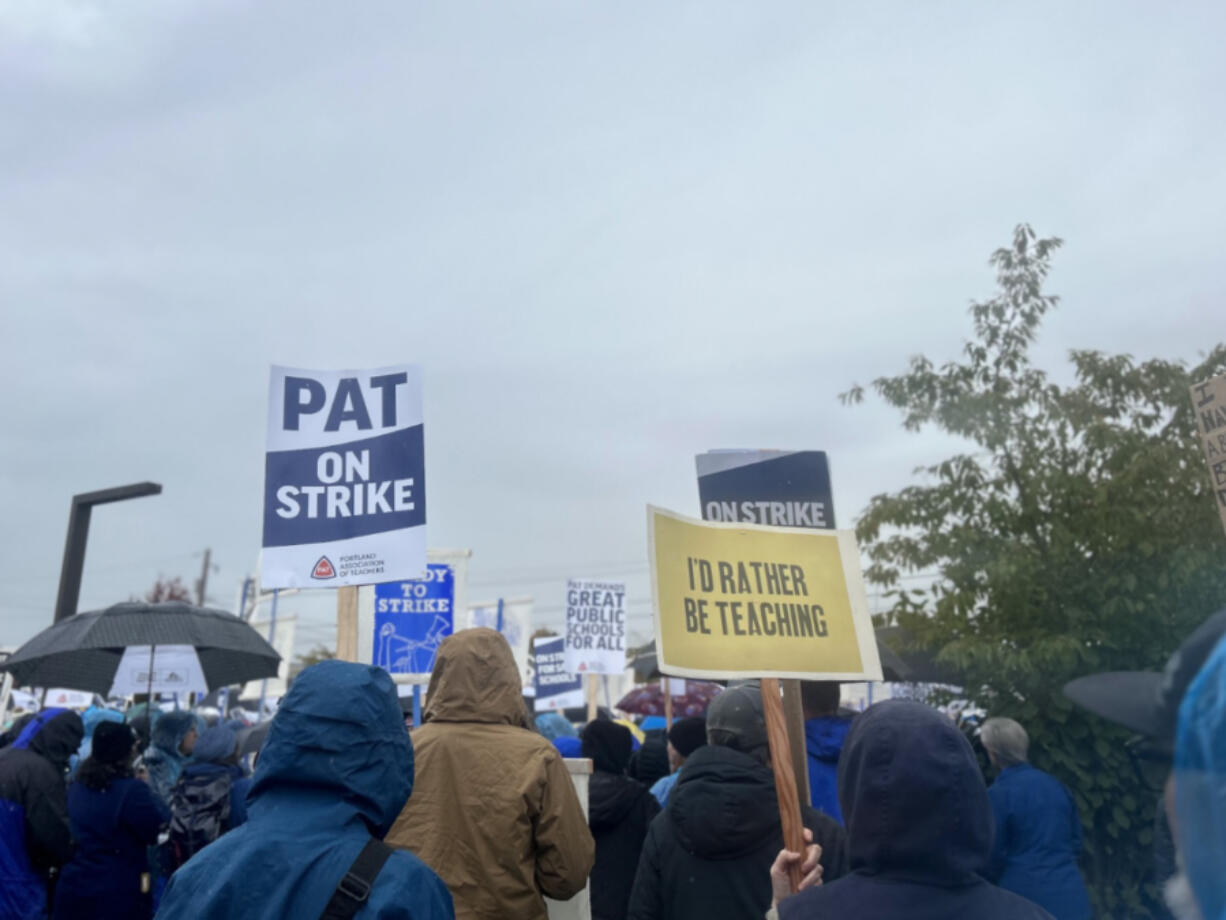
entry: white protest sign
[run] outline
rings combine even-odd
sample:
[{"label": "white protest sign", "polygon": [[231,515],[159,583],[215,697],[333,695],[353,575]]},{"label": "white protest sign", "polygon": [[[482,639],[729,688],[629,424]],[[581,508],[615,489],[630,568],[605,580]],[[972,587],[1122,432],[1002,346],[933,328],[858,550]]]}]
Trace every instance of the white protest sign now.
[{"label": "white protest sign", "polygon": [[366,584],[422,577],[426,570],[426,510],[421,372],[416,366],[403,365],[366,371],[311,371],[273,366],[271,374],[263,522],[262,583],[264,588],[331,587]]},{"label": "white protest sign", "polygon": [[167,694],[208,693],[208,688],[196,649],[189,645],[172,645],[154,646],[152,652],[149,645],[126,647],[116,670],[108,697],[115,698],[148,692]]},{"label": "white protest sign", "polygon": [[626,667],[625,642],[625,583],[588,580],[569,580],[567,590],[566,667],[573,674],[622,674]]}]

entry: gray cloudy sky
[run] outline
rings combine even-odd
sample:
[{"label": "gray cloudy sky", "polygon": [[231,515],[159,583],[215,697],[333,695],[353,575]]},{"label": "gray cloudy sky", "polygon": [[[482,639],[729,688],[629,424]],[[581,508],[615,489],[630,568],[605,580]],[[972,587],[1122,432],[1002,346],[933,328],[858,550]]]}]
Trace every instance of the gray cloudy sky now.
[{"label": "gray cloudy sky", "polygon": [[[877,406],[847,410],[835,398],[851,382],[899,370],[908,355],[953,356],[967,332],[966,302],[993,291],[986,258],[1020,220],[1067,239],[1050,286],[1065,302],[1045,327],[1038,351],[1053,366],[1074,346],[1189,359],[1221,336],[1221,247],[1226,231],[1224,4],[1084,3],[445,3],[194,0],[0,0],[0,389],[0,646],[21,642],[50,622],[71,494],[147,478],[163,482],[166,493],[96,513],[82,596],[83,610],[145,591],[159,573],[194,578],[204,546],[214,548],[213,599],[229,607],[258,554],[268,364],[363,368],[409,361],[425,366],[430,544],[473,549],[471,599],[533,593],[544,622],[556,622],[566,575],[626,575],[639,633],[648,630],[644,503],[697,512],[692,455],[715,446],[821,447],[831,452],[837,513],[848,524],[873,492],[897,487],[949,445],[900,432],[895,415]],[[327,599],[296,599],[308,641],[329,638]]]}]

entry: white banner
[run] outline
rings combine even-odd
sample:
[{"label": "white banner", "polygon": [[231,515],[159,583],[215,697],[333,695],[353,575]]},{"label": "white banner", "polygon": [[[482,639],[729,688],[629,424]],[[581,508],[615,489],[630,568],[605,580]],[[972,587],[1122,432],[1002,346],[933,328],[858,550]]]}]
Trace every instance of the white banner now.
[{"label": "white banner", "polygon": [[423,577],[426,570],[426,507],[421,372],[417,366],[403,365],[367,371],[310,371],[273,366],[271,375],[265,479],[261,581],[263,588],[318,587],[361,585]]},{"label": "white banner", "polygon": [[625,642],[625,583],[589,580],[569,580],[567,587],[566,667],[573,674],[622,674],[626,667]]},{"label": "white banner", "polygon": [[[187,645],[175,645],[155,646],[151,659],[150,646],[127,646],[116,671],[108,697],[113,698],[145,693],[151,689],[154,694],[179,693],[186,706],[185,695],[192,692],[205,694],[208,690],[200,663],[194,647]],[[47,705],[53,705],[49,694]]]}]

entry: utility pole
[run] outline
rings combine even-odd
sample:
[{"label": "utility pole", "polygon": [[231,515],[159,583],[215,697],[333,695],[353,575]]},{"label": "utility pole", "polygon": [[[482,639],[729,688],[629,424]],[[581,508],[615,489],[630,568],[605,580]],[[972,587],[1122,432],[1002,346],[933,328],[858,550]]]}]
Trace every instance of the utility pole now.
[{"label": "utility pole", "polygon": [[205,548],[202,569],[200,579],[196,582],[197,596],[197,606],[204,606],[205,602],[208,574],[209,575],[211,556],[211,548]]}]

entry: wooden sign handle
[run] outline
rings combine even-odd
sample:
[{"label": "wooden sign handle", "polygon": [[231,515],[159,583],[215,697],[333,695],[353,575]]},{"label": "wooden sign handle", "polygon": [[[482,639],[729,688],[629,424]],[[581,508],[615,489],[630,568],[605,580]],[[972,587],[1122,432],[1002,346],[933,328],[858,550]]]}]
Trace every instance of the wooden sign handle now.
[{"label": "wooden sign handle", "polygon": [[[802,821],[796,781],[792,767],[791,754],[778,681],[776,678],[762,678],[761,683],[761,693],[776,788],[785,849],[804,854],[805,850]],[[798,892],[801,879],[800,863],[791,863],[789,872],[792,892]]]},{"label": "wooden sign handle", "polygon": [[357,661],[358,617],[358,586],[343,586],[336,589],[337,607],[337,645],[336,658],[345,661]]},{"label": "wooden sign handle", "polygon": [[670,681],[667,676],[661,676],[661,686],[664,698],[665,722],[666,730],[671,729],[673,721],[673,705]]},{"label": "wooden sign handle", "polygon": [[597,718],[598,710],[596,675],[589,672],[586,677],[586,686],[587,722],[593,721]]}]

